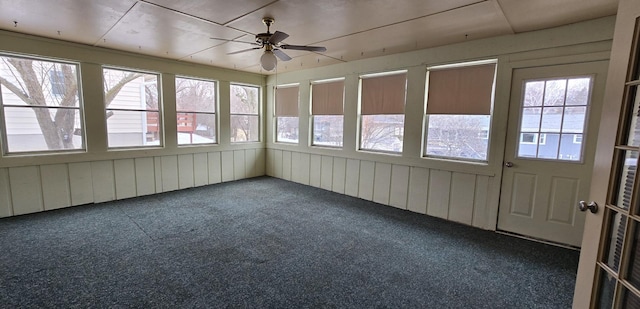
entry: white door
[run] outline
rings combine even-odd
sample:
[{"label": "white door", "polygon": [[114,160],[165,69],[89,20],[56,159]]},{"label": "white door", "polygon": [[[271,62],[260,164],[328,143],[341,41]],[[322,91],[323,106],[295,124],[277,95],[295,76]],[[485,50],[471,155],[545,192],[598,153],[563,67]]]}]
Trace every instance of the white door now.
[{"label": "white door", "polygon": [[521,69],[514,70],[505,156],[498,223],[499,230],[553,242],[580,247],[586,214],[577,210],[578,201],[588,199],[602,95],[606,78],[607,60],[581,63]]},{"label": "white door", "polygon": [[636,172],[640,148],[640,0],[621,0],[619,4],[603,110],[594,166],[590,200],[600,205],[599,211],[594,214],[588,213],[585,228],[574,297],[574,308],[640,308],[640,179]]}]

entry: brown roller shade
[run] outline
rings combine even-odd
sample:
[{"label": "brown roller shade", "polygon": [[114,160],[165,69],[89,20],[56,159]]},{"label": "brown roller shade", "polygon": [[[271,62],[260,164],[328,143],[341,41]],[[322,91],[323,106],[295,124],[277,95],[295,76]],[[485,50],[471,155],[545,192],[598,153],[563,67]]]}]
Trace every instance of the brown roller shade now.
[{"label": "brown roller shade", "polygon": [[495,72],[495,64],[485,64],[472,66],[435,70],[429,72],[427,108],[427,114],[456,114],[479,115],[490,115],[491,111],[493,84]]},{"label": "brown roller shade", "polygon": [[294,117],[298,117],[298,98],[299,86],[292,86],[290,87],[277,87],[276,89],[275,110],[276,116]]},{"label": "brown roller shade", "polygon": [[366,115],[395,114],[404,114],[404,109],[405,101],[407,73],[397,74],[362,78],[361,101],[361,114]]},{"label": "brown roller shade", "polygon": [[344,89],[344,80],[339,81],[313,84],[312,91],[312,115],[343,115]]}]

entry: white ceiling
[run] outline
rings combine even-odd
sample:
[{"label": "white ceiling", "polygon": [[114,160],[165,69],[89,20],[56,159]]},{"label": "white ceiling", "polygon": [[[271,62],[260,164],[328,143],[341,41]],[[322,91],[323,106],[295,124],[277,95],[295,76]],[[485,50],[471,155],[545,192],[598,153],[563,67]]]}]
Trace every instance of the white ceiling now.
[{"label": "white ceiling", "polygon": [[247,44],[210,39],[217,38],[254,41],[254,34],[266,31],[262,17],[276,18],[271,31],[282,31],[291,35],[283,43],[297,45],[318,45],[327,47],[327,52],[319,53],[286,50],[293,60],[278,63],[278,72],[298,70],[465,41],[548,28],[616,14],[618,0],[314,0],[74,0],[0,0],[0,29],[167,58],[265,74],[259,65],[260,50],[231,55],[227,53],[252,47]]}]

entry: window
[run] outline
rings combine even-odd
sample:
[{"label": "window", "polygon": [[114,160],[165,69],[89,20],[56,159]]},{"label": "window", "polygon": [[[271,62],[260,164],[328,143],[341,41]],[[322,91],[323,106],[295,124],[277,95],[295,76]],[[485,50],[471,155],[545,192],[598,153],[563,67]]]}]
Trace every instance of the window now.
[{"label": "window", "polygon": [[426,109],[425,156],[476,161],[483,161],[487,160],[495,74],[495,60],[433,67],[428,68],[428,80]]},{"label": "window", "polygon": [[[591,86],[591,77],[572,77],[570,78],[555,78],[543,80],[529,80],[524,83],[524,95],[522,99],[520,127],[519,131],[520,139],[517,152],[519,158],[534,158],[550,160],[582,161],[582,142],[588,111]],[[529,141],[527,137],[533,135],[541,138]]]},{"label": "window", "polygon": [[0,55],[0,103],[2,107],[3,124],[3,152],[10,153],[37,152],[75,150],[84,149],[84,134],[82,116],[82,104],[78,86],[79,84],[78,64],[40,59],[26,58]]},{"label": "window", "polygon": [[276,87],[275,105],[276,123],[276,142],[293,143],[298,143],[299,139],[298,135],[299,129],[298,107],[299,95],[299,85],[289,85],[287,86],[280,86]]},{"label": "window", "polygon": [[103,68],[104,93],[107,122],[108,148],[129,147],[161,146],[162,122],[159,106],[159,91],[158,87],[159,75],[155,74],[109,68]]},{"label": "window", "polygon": [[335,147],[342,147],[343,143],[343,125],[344,85],[344,79],[336,80],[317,81],[312,84],[312,101],[311,105],[313,133],[312,145]]},{"label": "window", "polygon": [[231,90],[230,109],[231,117],[231,142],[255,142],[259,141],[260,129],[260,87],[254,86],[231,84]]},{"label": "window", "polygon": [[217,93],[216,82],[211,81],[177,77],[176,82],[177,139],[179,145],[208,144],[216,143],[216,99]]},{"label": "window", "polygon": [[360,149],[365,150],[379,151],[401,153],[403,148],[404,109],[406,94],[406,87],[407,75],[405,70],[400,72],[396,72],[361,76],[360,102],[361,106],[360,133]]}]

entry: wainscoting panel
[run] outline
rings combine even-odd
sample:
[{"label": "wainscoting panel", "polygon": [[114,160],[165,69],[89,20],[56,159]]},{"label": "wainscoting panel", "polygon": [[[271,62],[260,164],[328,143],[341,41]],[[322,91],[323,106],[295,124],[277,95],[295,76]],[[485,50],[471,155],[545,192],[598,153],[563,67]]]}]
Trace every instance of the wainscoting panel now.
[{"label": "wainscoting panel", "polygon": [[203,186],[209,184],[208,167],[208,161],[206,153],[198,153],[193,155],[194,182],[194,186]]},{"label": "wainscoting panel", "polygon": [[209,180],[209,184],[214,184],[222,182],[221,163],[221,152],[214,152],[212,153],[208,153],[208,168]]},{"label": "wainscoting panel", "polygon": [[69,183],[69,176],[67,164],[55,164],[51,165],[44,165],[40,166],[40,171],[42,184],[42,188],[44,207],[45,210],[50,210],[57,209],[69,206],[71,203],[71,197]]},{"label": "wainscoting panel", "polygon": [[[87,204],[94,202],[94,193],[92,177],[92,170],[90,162],[81,162],[79,163],[72,163],[68,164],[71,199],[71,206]],[[155,183],[151,183],[155,187]]]},{"label": "wainscoting panel", "polygon": [[180,189],[190,188],[194,186],[194,169],[193,154],[184,154],[178,156],[178,185]]},{"label": "wainscoting panel", "polygon": [[223,151],[221,156],[222,176],[222,181],[225,182],[234,180],[234,155],[233,151]]},{"label": "wainscoting panel", "polygon": [[162,177],[162,158],[160,157],[155,157],[153,158],[154,162],[154,172],[155,180],[156,192],[158,193],[163,192]]},{"label": "wainscoting panel", "polygon": [[291,181],[292,179],[292,153],[287,151],[288,152],[283,152],[282,159],[282,178],[286,180]]},{"label": "wainscoting panel", "polygon": [[9,180],[10,182],[13,210],[14,215],[18,215],[32,213],[42,211],[44,210],[40,172],[38,166],[27,166],[25,167],[15,167],[9,168]]},{"label": "wainscoting panel", "polygon": [[94,202],[97,203],[115,200],[116,199],[115,190],[115,179],[113,167],[113,161],[93,161],[91,164],[92,178],[94,198]]},{"label": "wainscoting panel", "polygon": [[9,181],[9,173],[7,168],[0,168],[0,217],[7,217],[13,215],[11,199],[11,193]]},{"label": "wainscoting panel", "polygon": [[173,191],[179,189],[179,185],[178,164],[177,156],[161,156],[162,168],[162,192]]},{"label": "wainscoting panel", "polygon": [[119,160],[114,160],[115,188],[116,190],[116,199],[123,199],[135,197],[137,193],[136,186],[136,179],[134,163],[134,159],[123,159]]},{"label": "wainscoting panel", "polygon": [[234,174],[233,179],[236,180],[242,179],[246,178],[246,168],[245,151],[243,150],[236,150],[233,152],[234,158],[233,164],[234,170]]},{"label": "wainscoting panel", "polygon": [[155,159],[148,157],[146,158],[137,158],[134,160],[135,168],[135,178],[136,182],[137,196],[141,196],[148,195],[156,193],[154,160]]},{"label": "wainscoting panel", "polygon": [[287,170],[291,169],[291,181],[316,187],[390,206],[482,228],[487,228],[490,221],[489,200],[493,177],[489,176],[388,163],[354,159],[281,150],[267,149],[266,166],[275,166],[269,175],[275,177],[287,179],[276,175],[280,169],[282,177],[288,174]]},{"label": "wainscoting panel", "polygon": [[246,149],[248,150],[244,150],[245,164],[245,178],[247,178],[256,177],[257,173],[256,172],[256,153],[254,149]]}]

